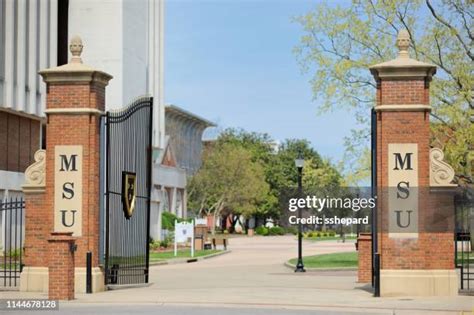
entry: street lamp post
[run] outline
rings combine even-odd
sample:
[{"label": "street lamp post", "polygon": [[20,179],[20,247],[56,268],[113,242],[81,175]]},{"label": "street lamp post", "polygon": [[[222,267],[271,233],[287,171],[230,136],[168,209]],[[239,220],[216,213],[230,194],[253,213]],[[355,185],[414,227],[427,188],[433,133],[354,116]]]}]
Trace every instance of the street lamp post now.
[{"label": "street lamp post", "polygon": [[[298,216],[299,220],[298,225],[298,259],[296,267],[295,272],[305,272],[302,256],[302,226],[301,222],[302,214],[302,210],[300,206],[298,209]],[[295,160],[295,166],[297,167],[298,173],[298,197],[301,198],[302,196],[302,172],[304,164],[304,160],[302,156],[301,152],[299,152],[298,156]]]}]

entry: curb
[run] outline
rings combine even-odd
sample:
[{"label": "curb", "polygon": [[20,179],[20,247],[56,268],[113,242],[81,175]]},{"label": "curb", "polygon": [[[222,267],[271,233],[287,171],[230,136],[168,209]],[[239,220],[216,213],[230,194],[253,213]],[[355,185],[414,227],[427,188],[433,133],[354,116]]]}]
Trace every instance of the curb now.
[{"label": "curb", "polygon": [[230,250],[225,250],[223,251],[211,254],[205,256],[190,258],[180,258],[172,259],[161,261],[156,261],[154,262],[150,261],[149,265],[152,266],[169,265],[178,264],[191,263],[212,258],[226,254],[230,253],[232,251]]},{"label": "curb", "polygon": [[[353,267],[344,267],[326,268],[309,268],[305,267],[305,270],[308,272],[328,271],[357,271],[358,269],[359,268]],[[288,262],[286,262],[285,261],[284,266],[291,269],[295,269],[296,267],[297,266]]]}]

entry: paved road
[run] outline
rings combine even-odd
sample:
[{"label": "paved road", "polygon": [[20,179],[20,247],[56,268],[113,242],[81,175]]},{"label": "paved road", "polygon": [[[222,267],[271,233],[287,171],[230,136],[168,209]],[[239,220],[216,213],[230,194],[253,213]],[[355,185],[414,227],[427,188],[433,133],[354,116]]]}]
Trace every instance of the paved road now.
[{"label": "paved road", "polygon": [[[304,310],[314,310],[313,314],[329,314],[330,310],[338,314],[459,314],[461,310],[470,311],[474,305],[474,298],[465,296],[450,298],[416,298],[412,297],[400,298],[373,298],[368,285],[356,283],[356,271],[346,271],[308,272],[304,274],[296,274],[282,263],[296,256],[296,240],[292,235],[281,237],[246,237],[231,239],[228,254],[195,263],[158,266],[151,267],[150,286],[138,288],[110,291],[89,295],[77,294],[74,302],[62,303],[65,314],[94,314],[95,304],[104,305],[97,314],[118,314],[129,307],[133,309],[133,313],[142,313],[179,314],[237,314],[306,314]],[[322,242],[304,242],[304,255],[351,251],[355,250],[354,243]],[[17,297],[40,296],[36,295],[16,293]]]},{"label": "paved road", "polygon": [[[112,305],[89,304],[85,305],[72,305],[61,307],[59,311],[37,311],[33,312],[36,315],[58,315],[58,313],[66,315],[86,314],[89,315],[139,315],[143,314],[176,315],[207,315],[211,314],[226,315],[267,315],[271,312],[272,315],[326,315],[361,314],[361,312],[348,312],[347,310],[335,311],[325,309],[317,310],[275,309],[270,310],[266,308],[237,308],[215,307],[204,307],[182,306],[152,305],[148,304],[142,305]],[[7,314],[18,315],[22,314],[31,315],[32,311],[24,311],[22,312],[8,312]],[[393,315],[393,312],[385,311],[386,312],[369,313],[372,314]]]}]

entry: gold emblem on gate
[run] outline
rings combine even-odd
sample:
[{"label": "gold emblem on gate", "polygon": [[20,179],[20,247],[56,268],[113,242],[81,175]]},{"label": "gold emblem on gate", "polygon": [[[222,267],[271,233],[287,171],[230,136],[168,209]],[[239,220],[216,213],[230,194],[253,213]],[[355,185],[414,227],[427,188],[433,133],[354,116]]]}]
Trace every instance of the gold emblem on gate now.
[{"label": "gold emblem on gate", "polygon": [[134,211],[136,203],[136,174],[134,173],[124,171],[122,174],[122,198],[124,214],[126,219],[130,219]]}]

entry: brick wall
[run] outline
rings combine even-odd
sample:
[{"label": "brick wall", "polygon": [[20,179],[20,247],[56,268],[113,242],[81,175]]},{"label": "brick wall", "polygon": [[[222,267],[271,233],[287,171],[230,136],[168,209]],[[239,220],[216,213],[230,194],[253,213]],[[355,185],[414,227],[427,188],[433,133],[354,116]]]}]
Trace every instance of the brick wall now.
[{"label": "brick wall", "polygon": [[24,264],[29,267],[43,267],[48,266],[48,239],[53,228],[53,218],[51,212],[51,208],[47,207],[45,201],[45,195],[44,191],[39,193],[31,193],[25,194],[25,205],[26,209],[25,214],[25,227]]},{"label": "brick wall", "polygon": [[70,247],[74,245],[75,239],[70,235],[73,233],[52,233],[50,238],[48,239],[49,245],[49,249],[48,253],[49,257],[49,285],[48,298],[51,300],[69,300],[74,299],[74,253]]},{"label": "brick wall", "polygon": [[[384,187],[385,191],[379,190],[379,220],[379,251],[381,255],[381,269],[454,269],[453,253],[454,249],[452,230],[453,216],[449,216],[449,211],[453,211],[452,196],[435,192],[430,192],[430,168],[429,164],[430,138],[430,131],[429,112],[422,110],[416,111],[378,111],[377,116],[377,169],[378,187]],[[418,143],[418,193],[419,203],[418,207],[419,217],[418,226],[420,232],[417,239],[403,239],[389,238],[388,232],[388,190],[388,147],[389,143]],[[378,82],[377,99],[377,105],[399,105],[422,104],[429,105],[429,82],[422,79],[384,79]],[[433,218],[441,215],[445,218],[438,222],[438,228],[433,227]]]},{"label": "brick wall", "polygon": [[361,233],[358,238],[357,242],[358,256],[358,283],[371,283],[372,279],[372,238],[370,233]]},{"label": "brick wall", "polygon": [[16,172],[24,172],[29,165],[34,161],[34,154],[40,147],[40,131],[41,125],[40,121],[28,118],[8,112],[0,111],[0,147],[2,150],[2,154],[0,154],[0,170]]},{"label": "brick wall", "polygon": [[[69,114],[49,114],[47,125],[47,134],[46,149],[47,153],[46,170],[46,191],[52,192],[46,195],[46,203],[52,210],[54,205],[54,146],[59,145],[83,145],[83,179],[82,198],[83,202],[82,209],[82,237],[77,238],[77,251],[75,255],[75,267],[86,267],[86,253],[91,250],[93,259],[92,266],[97,267],[99,263],[99,226],[100,222],[99,213],[99,193],[100,125],[100,117],[92,114],[73,115]],[[48,87],[47,104],[47,109],[62,108],[94,108],[104,111],[105,103],[105,87],[89,83],[75,84],[60,84],[50,83]]]}]

